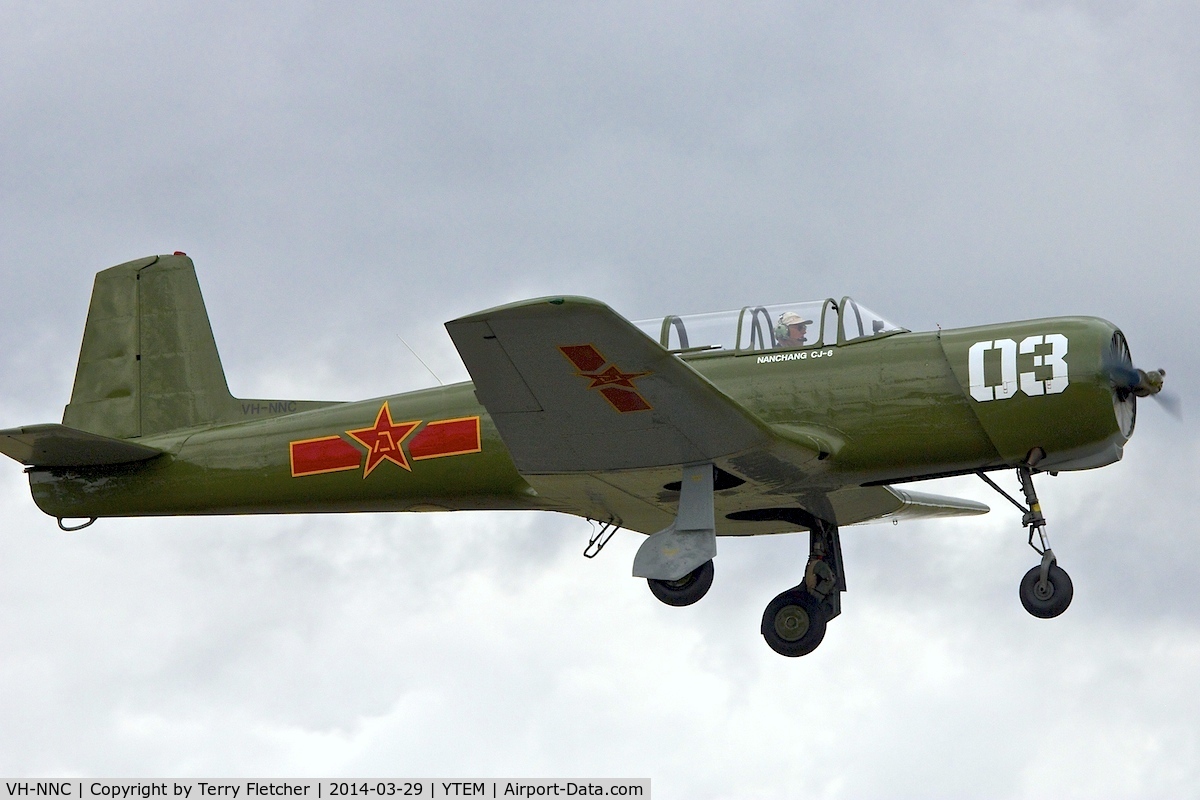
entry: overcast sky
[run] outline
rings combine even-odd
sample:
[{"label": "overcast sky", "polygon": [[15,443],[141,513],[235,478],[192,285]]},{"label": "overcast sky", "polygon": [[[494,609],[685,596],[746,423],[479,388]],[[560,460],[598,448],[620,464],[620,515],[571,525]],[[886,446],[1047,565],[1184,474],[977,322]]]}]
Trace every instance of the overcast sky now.
[{"label": "overcast sky", "polygon": [[1200,797],[1200,552],[1193,510],[1200,455],[1196,348],[1200,211],[1200,12],[1195,3],[691,3],[3,4],[0,16],[0,427],[58,421],[69,395],[94,272],[144,255],[182,250],[194,257],[232,390],[242,396],[356,400],[434,383],[397,337],[402,335],[446,381],[467,376],[441,323],[499,302],[562,292],[596,296],[631,318],[851,295],[906,328],[929,329],[1061,314],[1103,315],[1125,329],[1137,364],[1164,368],[1186,416],[1179,423],[1145,401],[1123,463],[1040,481],[1055,550],[1077,588],[1072,609],[1052,622],[1029,618],[1017,600],[1017,580],[1036,561],[1014,511],[976,479],[932,486],[992,504],[987,517],[845,530],[849,592],[819,651],[799,660],[775,656],[757,632],[763,606],[800,576],[806,536],[721,542],[713,591],[695,607],[666,608],[628,573],[640,536],[623,532],[595,562],[581,558],[589,525],[550,513],[108,520],[68,535],[35,508],[18,464],[0,463],[0,773],[7,777],[651,777],[656,798],[973,796]]}]

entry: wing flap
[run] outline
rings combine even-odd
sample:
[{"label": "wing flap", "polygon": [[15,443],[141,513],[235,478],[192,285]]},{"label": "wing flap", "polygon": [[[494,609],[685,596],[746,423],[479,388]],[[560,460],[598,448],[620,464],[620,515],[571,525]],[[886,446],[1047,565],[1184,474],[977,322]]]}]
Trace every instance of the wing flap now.
[{"label": "wing flap", "polygon": [[43,424],[4,430],[0,430],[0,453],[28,466],[45,468],[100,466],[128,463],[146,460],[162,454],[160,450],[135,443],[107,437],[56,424]]},{"label": "wing flap", "polygon": [[765,444],[776,438],[756,417],[603,303],[586,298],[564,297],[528,301],[484,311],[445,324],[475,384],[477,397],[492,417],[520,472],[528,474],[557,474],[643,468],[708,461]]}]

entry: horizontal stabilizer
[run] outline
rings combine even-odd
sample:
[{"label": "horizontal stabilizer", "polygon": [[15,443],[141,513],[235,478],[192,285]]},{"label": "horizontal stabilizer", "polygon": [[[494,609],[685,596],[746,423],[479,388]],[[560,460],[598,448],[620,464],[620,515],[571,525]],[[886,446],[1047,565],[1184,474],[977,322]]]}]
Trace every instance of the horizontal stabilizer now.
[{"label": "horizontal stabilizer", "polygon": [[113,465],[147,460],[161,454],[160,450],[129,442],[99,435],[56,424],[44,424],[4,430],[0,430],[0,453],[28,466],[52,468],[57,467],[79,467]]}]

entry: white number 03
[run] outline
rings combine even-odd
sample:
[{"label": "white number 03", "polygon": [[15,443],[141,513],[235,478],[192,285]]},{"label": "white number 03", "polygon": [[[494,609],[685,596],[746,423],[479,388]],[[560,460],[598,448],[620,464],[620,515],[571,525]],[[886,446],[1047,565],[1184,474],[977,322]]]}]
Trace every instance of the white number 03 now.
[{"label": "white number 03", "polygon": [[[1018,344],[1011,339],[977,342],[970,347],[968,359],[970,395],[977,401],[984,402],[1011,398],[1019,390],[1030,397],[1063,392],[1068,385],[1068,366],[1065,358],[1068,353],[1068,338],[1060,334],[1028,336]],[[1000,352],[1000,384],[988,385],[985,376],[985,354],[993,349]],[[1018,354],[1031,355],[1033,368],[1050,367],[1052,376],[1047,380],[1039,380],[1034,371],[1018,372]],[[1050,354],[1037,354],[1034,349],[1043,345],[1051,347]]]}]

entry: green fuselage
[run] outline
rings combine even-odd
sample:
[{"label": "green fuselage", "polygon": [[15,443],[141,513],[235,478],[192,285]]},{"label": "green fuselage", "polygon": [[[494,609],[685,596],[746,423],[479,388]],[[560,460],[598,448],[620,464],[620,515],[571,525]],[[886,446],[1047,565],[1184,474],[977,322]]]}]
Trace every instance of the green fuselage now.
[{"label": "green fuselage", "polygon": [[[1046,453],[1043,470],[1099,467],[1117,460],[1132,428],[1132,407],[1126,408],[1124,424],[1102,363],[1117,331],[1111,324],[1095,318],[1066,317],[931,333],[901,332],[833,346],[745,353],[720,352],[683,355],[688,364],[784,438],[812,449],[815,484],[827,490],[1014,466],[1039,446]],[[290,413],[288,404],[243,404],[244,421],[181,430],[136,439],[165,453],[148,461],[121,466],[29,471],[33,498],[44,512],[60,518],[161,515],[488,509],[549,509],[588,516],[587,507],[568,496],[539,494],[516,469],[504,444],[469,382],[358,402],[330,404]],[[393,421],[417,422],[414,437],[430,422],[478,418],[479,451],[412,459],[406,455],[411,438],[399,445],[404,452],[367,470],[368,449],[348,432],[372,427],[386,401]],[[360,449],[363,465],[297,475],[294,443],[337,438],[336,447]],[[1065,344],[1036,343],[1052,335]]]}]

